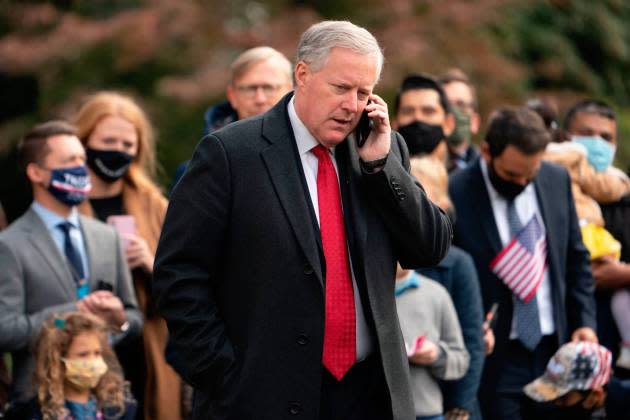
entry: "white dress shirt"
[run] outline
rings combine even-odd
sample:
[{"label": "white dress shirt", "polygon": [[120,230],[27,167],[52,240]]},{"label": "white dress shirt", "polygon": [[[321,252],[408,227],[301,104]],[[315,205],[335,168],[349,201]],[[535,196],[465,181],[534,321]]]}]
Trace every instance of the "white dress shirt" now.
[{"label": "white dress shirt", "polygon": [[58,248],[62,256],[65,256],[65,235],[58,225],[62,223],[69,222],[71,226],[69,233],[70,239],[74,248],[78,251],[83,267],[86,279],[89,278],[89,266],[85,242],[80,225],[79,214],[75,206],[73,207],[70,214],[67,219],[47,209],[34,200],[31,207],[38,216],[41,219]]},{"label": "white dress shirt", "polygon": [[[320,144],[307,129],[298,116],[295,110],[294,97],[289,101],[288,110],[290,121],[295,137],[300,158],[313,208],[319,225],[319,214],[317,184],[318,159],[311,150],[313,148]],[[348,249],[354,293],[356,324],[356,353],[357,361],[361,361],[373,351],[373,345],[371,336],[368,329],[357,286],[352,264],[352,257]],[[337,176],[338,183],[339,181],[338,170],[333,148],[330,152],[332,160]]]},{"label": "white dress shirt", "polygon": [[[507,245],[512,238],[509,225],[507,213],[508,201],[495,190],[489,178],[488,171],[488,166],[485,160],[481,157],[480,162],[483,176],[493,210],[494,218],[503,248]],[[555,329],[555,324],[553,314],[553,303],[551,285],[548,269],[545,269],[544,277],[536,293],[536,297],[539,313],[539,318],[542,335],[549,335],[554,333]],[[520,220],[523,226],[535,215],[538,215],[539,219],[545,230],[544,221],[541,215],[534,184],[530,182],[522,193],[515,198],[515,207]],[[517,339],[516,326],[517,320],[513,318],[511,328],[510,339]]]}]

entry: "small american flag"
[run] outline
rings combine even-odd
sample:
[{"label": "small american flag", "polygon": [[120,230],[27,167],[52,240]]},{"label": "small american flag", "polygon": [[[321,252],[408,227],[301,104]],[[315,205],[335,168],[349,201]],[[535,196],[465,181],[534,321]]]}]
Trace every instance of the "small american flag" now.
[{"label": "small american flag", "polygon": [[524,302],[528,302],[536,293],[538,287],[542,281],[547,264],[547,247],[544,230],[538,218],[535,215],[492,261],[489,266],[493,273],[497,275],[516,296]]}]

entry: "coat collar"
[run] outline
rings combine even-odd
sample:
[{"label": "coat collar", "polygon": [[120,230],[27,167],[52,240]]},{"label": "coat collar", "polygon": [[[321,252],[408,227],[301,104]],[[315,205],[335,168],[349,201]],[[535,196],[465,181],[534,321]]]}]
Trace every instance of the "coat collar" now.
[{"label": "coat collar", "polygon": [[471,174],[470,191],[471,197],[478,207],[479,221],[484,232],[491,246],[494,255],[500,252],[502,248],[501,240],[497,228],[489,193],[485,183],[481,167],[480,158],[470,167]]},{"label": "coat collar", "polygon": [[294,134],[290,124],[287,109],[288,102],[294,93],[289,93],[277,104],[263,116],[262,127],[262,136],[270,145],[262,150],[261,155],[283,209],[300,246],[310,266],[323,286],[323,276],[318,243],[313,226],[310,208],[305,195],[303,181],[303,169],[297,153],[297,148]]},{"label": "coat collar", "polygon": [[62,288],[72,300],[76,300],[76,290],[70,269],[66,262],[66,258],[59,250],[43,221],[31,207],[23,216],[25,228],[29,240],[33,246],[40,254],[47,263],[54,276]]},{"label": "coat collar", "polygon": [[[322,264],[320,260],[321,242],[317,229],[312,227],[310,205],[306,200],[302,166],[288,112],[288,105],[293,95],[292,91],[262,117],[262,136],[270,145],[262,150],[261,155],[282,206],[299,243],[308,261],[323,284]],[[363,204],[365,200],[358,187],[361,182],[361,171],[353,137],[350,136],[336,147],[335,152],[343,196],[349,201],[344,203],[344,210],[350,214],[346,219],[353,223],[347,228],[351,229],[357,242],[355,250],[360,253],[364,252],[367,238],[367,218]],[[360,257],[359,255],[353,255],[353,260]]]},{"label": "coat collar", "polygon": [[412,270],[404,280],[398,280],[396,284],[395,291],[395,296],[398,297],[410,290],[419,288],[421,283],[421,277],[419,274]]}]

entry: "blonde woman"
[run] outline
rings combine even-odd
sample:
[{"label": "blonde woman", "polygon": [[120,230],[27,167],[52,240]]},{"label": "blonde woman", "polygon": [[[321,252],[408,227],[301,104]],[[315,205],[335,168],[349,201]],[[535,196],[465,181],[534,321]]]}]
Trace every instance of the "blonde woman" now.
[{"label": "blonde woman", "polygon": [[112,220],[112,216],[133,216],[124,221],[121,227],[117,225],[125,246],[128,264],[132,270],[138,303],[145,317],[143,342],[117,352],[137,398],[142,401],[145,419],[181,419],[180,402],[180,379],[164,359],[164,350],[167,337],[167,328],[165,322],[155,314],[150,296],[154,256],[167,205],[167,201],[153,179],[156,167],[155,146],[153,131],[146,115],[131,97],[115,92],[100,92],[88,98],[79,111],[75,119],[79,137],[86,149],[88,166],[93,186],[89,199],[80,210],[103,221]]}]

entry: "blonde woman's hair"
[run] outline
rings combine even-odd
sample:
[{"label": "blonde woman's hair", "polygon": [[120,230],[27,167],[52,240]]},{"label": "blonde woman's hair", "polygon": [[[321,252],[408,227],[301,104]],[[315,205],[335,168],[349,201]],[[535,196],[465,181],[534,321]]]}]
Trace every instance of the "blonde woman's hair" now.
[{"label": "blonde woman's hair", "polygon": [[[124,210],[135,218],[136,225],[138,232],[147,242],[153,253],[156,249],[167,204],[161,190],[154,181],[156,172],[155,140],[153,130],[145,113],[131,97],[118,92],[108,91],[102,91],[89,97],[79,111],[74,122],[77,128],[79,138],[85,147],[92,133],[99,122],[107,116],[118,116],[130,122],[135,127],[138,137],[138,152],[124,178],[122,197]],[[94,217],[94,212],[87,200],[79,206],[80,213]]]},{"label": "blonde woman's hair", "polygon": [[448,173],[443,163],[438,159],[430,155],[426,155],[421,157],[414,157],[410,159],[411,174],[419,181],[426,191],[428,198],[445,211],[448,207],[452,207],[452,203],[448,195]]},{"label": "blonde woman's hair", "polygon": [[95,128],[102,119],[109,116],[121,117],[131,123],[135,128],[138,138],[138,151],[125,177],[130,182],[140,188],[149,185],[149,188],[157,188],[153,180],[156,174],[157,167],[154,132],[145,113],[140,107],[130,96],[115,91],[102,91],[90,96],[80,109],[75,119],[74,123],[78,131],[78,136],[84,146],[86,146]]},{"label": "blonde woman's hair", "polygon": [[93,333],[98,334],[101,344],[103,358],[108,366],[108,370],[103,376],[93,391],[96,397],[99,407],[107,406],[119,409],[121,416],[125,410],[125,390],[128,385],[123,379],[120,366],[107,340],[106,326],[101,320],[93,315],[76,312],[71,312],[50,319],[45,322],[36,342],[35,352],[36,366],[34,379],[37,390],[37,396],[41,411],[44,420],[51,420],[60,418],[65,412],[65,401],[64,388],[65,368],[62,361],[75,337],[83,333]]}]

